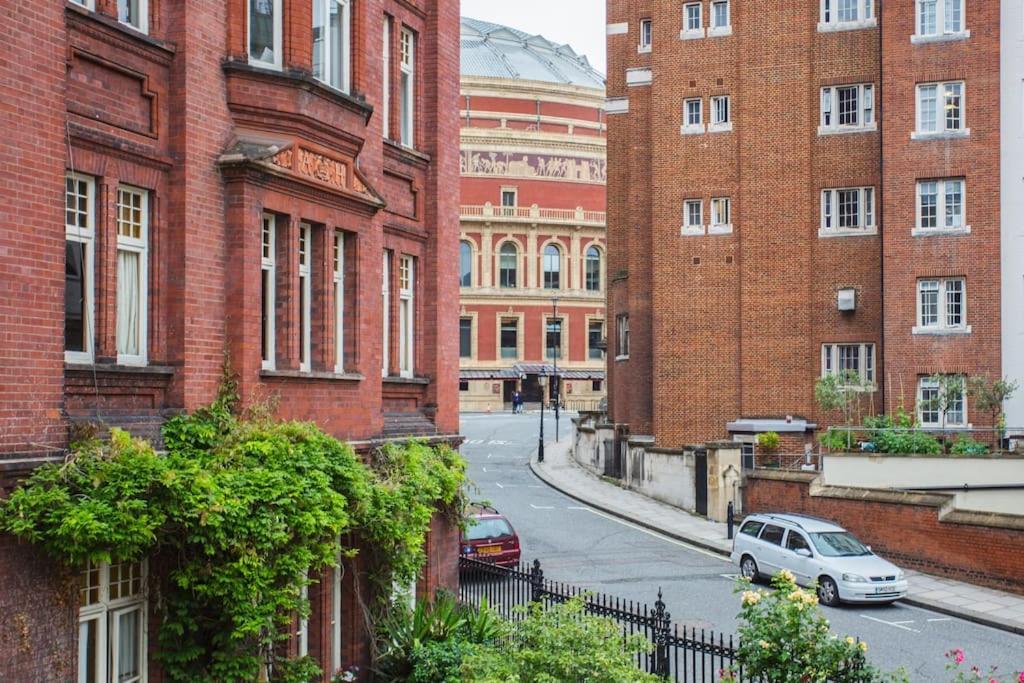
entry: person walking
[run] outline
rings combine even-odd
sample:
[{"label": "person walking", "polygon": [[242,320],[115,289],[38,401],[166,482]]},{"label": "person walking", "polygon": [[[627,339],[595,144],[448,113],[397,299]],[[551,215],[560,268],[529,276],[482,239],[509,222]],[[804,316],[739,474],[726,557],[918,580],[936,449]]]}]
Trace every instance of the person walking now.
[{"label": "person walking", "polygon": [[513,392],[512,401],[513,413],[516,414],[521,413],[522,407],[522,398],[520,392],[517,390]]}]

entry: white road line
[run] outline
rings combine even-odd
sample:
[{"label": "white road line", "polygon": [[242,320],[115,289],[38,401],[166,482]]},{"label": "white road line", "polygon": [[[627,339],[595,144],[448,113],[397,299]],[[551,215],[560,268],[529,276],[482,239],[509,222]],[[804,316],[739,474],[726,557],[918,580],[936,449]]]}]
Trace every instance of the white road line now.
[{"label": "white road line", "polygon": [[555,508],[552,506],[538,506],[534,504],[530,503],[531,508],[538,510],[552,510]]},{"label": "white road line", "polygon": [[486,473],[488,468],[484,467],[483,466],[482,471]]},{"label": "white road line", "polygon": [[566,510],[567,509],[572,510],[591,511],[591,509],[586,507],[572,506],[567,506]]},{"label": "white road line", "polygon": [[915,620],[908,620],[906,621],[899,621],[889,622],[893,625],[910,624],[916,623],[915,622]]},{"label": "white road line", "polygon": [[940,622],[951,621],[954,619],[950,618],[930,618],[926,620],[929,622]]},{"label": "white road line", "polygon": [[599,511],[588,508],[581,508],[616,523],[630,528],[671,544],[688,549],[693,551],[721,561],[725,563],[730,563],[730,560],[710,551],[704,549],[663,535],[640,526],[627,522],[616,517]]},{"label": "white road line", "polygon": [[912,632],[916,633],[920,633],[920,631],[915,629],[910,628],[897,622],[890,622],[867,615],[861,614],[860,617],[879,623],[888,625],[893,627]]},{"label": "white road line", "polygon": [[496,482],[495,482],[498,487],[502,489],[506,488],[500,483]]}]

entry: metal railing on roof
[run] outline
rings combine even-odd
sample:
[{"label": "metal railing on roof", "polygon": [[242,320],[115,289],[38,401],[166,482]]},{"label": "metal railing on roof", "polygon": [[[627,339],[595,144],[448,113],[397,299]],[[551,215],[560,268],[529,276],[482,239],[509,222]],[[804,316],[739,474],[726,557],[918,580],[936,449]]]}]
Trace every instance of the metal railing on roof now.
[{"label": "metal railing on roof", "polygon": [[484,218],[490,220],[524,221],[524,220],[575,225],[583,225],[604,226],[606,222],[606,211],[584,210],[581,206],[574,209],[548,208],[541,208],[536,205],[528,206],[496,206],[490,203],[482,205],[461,205],[459,215],[463,218]]}]

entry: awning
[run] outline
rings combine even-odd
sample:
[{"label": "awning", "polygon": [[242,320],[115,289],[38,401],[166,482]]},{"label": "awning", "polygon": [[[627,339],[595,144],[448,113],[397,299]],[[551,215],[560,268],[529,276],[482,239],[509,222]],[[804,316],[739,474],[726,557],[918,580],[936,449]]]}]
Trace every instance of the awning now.
[{"label": "awning", "polygon": [[464,381],[471,380],[508,379],[518,379],[520,375],[512,369],[506,368],[507,369],[483,370],[473,369],[460,371],[460,380]]},{"label": "awning", "polygon": [[742,418],[727,424],[728,432],[749,433],[763,433],[767,432],[786,433],[803,433],[816,429],[817,425],[801,418],[784,419],[786,418],[752,418],[746,419]]},{"label": "awning", "polygon": [[[548,364],[517,364],[511,368],[495,369],[491,370],[485,369],[460,369],[460,381],[479,380],[490,380],[494,379],[507,380],[519,379],[525,375],[532,375],[551,376],[555,374],[555,366]],[[557,374],[564,380],[605,380],[605,374],[604,370],[568,369],[559,368]]]}]

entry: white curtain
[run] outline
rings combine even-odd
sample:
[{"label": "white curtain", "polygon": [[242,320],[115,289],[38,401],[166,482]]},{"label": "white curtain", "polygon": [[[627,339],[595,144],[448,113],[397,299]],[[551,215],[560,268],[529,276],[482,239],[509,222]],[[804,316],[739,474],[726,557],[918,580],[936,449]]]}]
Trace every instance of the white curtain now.
[{"label": "white curtain", "polygon": [[118,250],[117,290],[117,350],[119,355],[138,356],[141,352],[139,347],[140,335],[140,254],[136,252]]}]

